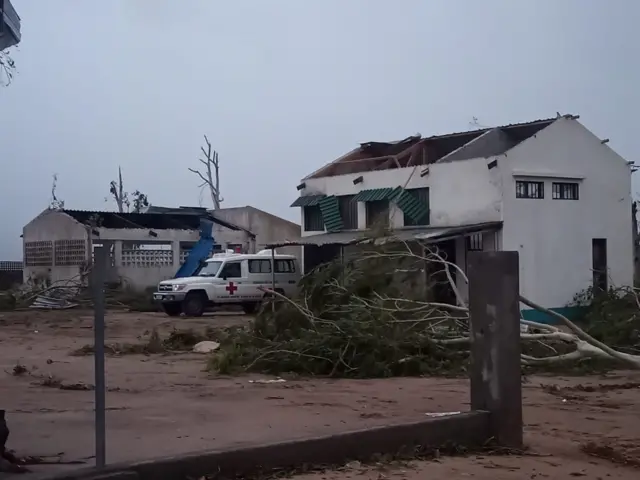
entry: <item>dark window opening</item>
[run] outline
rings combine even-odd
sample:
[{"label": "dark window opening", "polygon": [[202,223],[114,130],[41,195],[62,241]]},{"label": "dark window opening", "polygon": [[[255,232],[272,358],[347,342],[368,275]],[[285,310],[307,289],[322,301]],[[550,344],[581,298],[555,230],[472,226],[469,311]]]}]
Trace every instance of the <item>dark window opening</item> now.
[{"label": "dark window opening", "polygon": [[248,260],[248,268],[250,273],[271,273],[271,260]]},{"label": "dark window opening", "polygon": [[228,262],[224,264],[224,265],[218,277],[223,278],[242,278],[241,266],[241,262]]},{"label": "dark window opening", "polygon": [[[423,205],[429,209],[429,188],[418,188],[406,191],[411,195]],[[428,214],[423,217],[418,221],[415,220],[411,217],[405,214],[404,215],[404,226],[420,226],[429,225],[429,216]]]},{"label": "dark window opening", "polygon": [[543,199],[544,197],[544,182],[524,181],[516,181],[516,198]]},{"label": "dark window opening", "polygon": [[592,241],[592,260],[593,282],[593,287],[596,292],[605,292],[608,288],[608,276],[607,253],[607,239],[595,238]]},{"label": "dark window opening", "polygon": [[478,233],[467,237],[467,251],[483,251],[483,233]]},{"label": "dark window opening", "polygon": [[243,248],[242,244],[227,243],[227,249],[231,250],[235,253],[243,253]]},{"label": "dark window opening", "polygon": [[552,199],[571,200],[579,200],[579,183],[566,183],[554,182],[552,186]]},{"label": "dark window opening", "polygon": [[324,223],[321,210],[318,205],[303,207],[304,217],[304,231],[324,231]]},{"label": "dark window opening", "polygon": [[376,201],[372,201],[366,202],[366,226],[369,228],[375,226],[382,226],[387,227],[389,223],[389,200],[378,200]]},{"label": "dark window opening", "polygon": [[295,266],[295,262],[292,260],[275,260],[275,273],[295,273],[296,269]]},{"label": "dark window opening", "polygon": [[339,196],[338,199],[339,209],[343,224],[343,228],[347,230],[353,230],[358,229],[358,202],[352,201],[355,195],[350,195],[346,196]]}]

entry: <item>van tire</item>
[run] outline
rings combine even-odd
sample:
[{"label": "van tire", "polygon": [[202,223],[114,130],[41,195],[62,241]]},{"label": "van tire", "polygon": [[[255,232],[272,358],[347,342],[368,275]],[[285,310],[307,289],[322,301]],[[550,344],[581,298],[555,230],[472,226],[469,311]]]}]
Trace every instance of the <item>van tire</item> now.
[{"label": "van tire", "polygon": [[258,308],[259,304],[254,302],[249,302],[247,303],[243,303],[242,306],[243,312],[246,314],[254,314]]},{"label": "van tire", "polygon": [[164,310],[165,314],[171,317],[179,316],[182,312],[182,305],[178,302],[174,303],[163,303],[162,306],[163,311]]},{"label": "van tire", "polygon": [[199,292],[192,292],[187,294],[182,304],[182,309],[186,316],[193,317],[198,317],[202,316],[205,310],[207,305],[207,301],[206,297],[203,293]]}]

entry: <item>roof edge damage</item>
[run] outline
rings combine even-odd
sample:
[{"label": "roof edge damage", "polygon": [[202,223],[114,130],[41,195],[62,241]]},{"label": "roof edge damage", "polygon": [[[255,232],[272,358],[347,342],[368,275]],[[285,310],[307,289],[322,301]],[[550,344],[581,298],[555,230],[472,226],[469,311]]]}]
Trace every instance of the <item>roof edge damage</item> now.
[{"label": "roof edge damage", "polygon": [[274,249],[288,246],[323,245],[349,245],[371,243],[377,244],[398,241],[419,241],[426,244],[434,243],[460,237],[481,233],[499,231],[502,227],[503,221],[489,222],[438,227],[401,228],[390,231],[386,236],[374,237],[372,230],[362,231],[345,231],[313,235],[301,238],[300,240],[267,244],[265,248]]},{"label": "roof edge damage", "polygon": [[419,135],[414,135],[399,141],[389,142],[363,142],[360,147],[327,164],[306,177],[302,180],[366,172],[409,167],[500,155],[505,153],[561,118],[576,120],[578,116],[568,114],[528,122],[434,136],[423,138]]},{"label": "roof edge damage", "polygon": [[[229,229],[236,231],[245,231],[253,236],[251,232],[238,226],[217,218],[208,212],[194,211],[171,212],[161,213],[126,213],[103,211],[91,211],[64,209],[58,211],[67,215],[82,224],[98,228],[119,229],[186,230],[200,230],[200,219],[205,219]],[[171,211],[180,209],[167,209]]]}]

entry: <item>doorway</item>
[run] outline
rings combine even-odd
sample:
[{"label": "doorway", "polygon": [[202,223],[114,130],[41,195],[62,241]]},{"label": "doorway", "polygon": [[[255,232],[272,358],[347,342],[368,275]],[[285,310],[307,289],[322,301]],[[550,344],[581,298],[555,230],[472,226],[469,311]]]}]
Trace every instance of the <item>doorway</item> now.
[{"label": "doorway", "polygon": [[607,254],[607,240],[602,238],[594,238],[592,241],[592,260],[593,282],[594,293],[599,292],[606,292],[608,289],[608,277]]}]

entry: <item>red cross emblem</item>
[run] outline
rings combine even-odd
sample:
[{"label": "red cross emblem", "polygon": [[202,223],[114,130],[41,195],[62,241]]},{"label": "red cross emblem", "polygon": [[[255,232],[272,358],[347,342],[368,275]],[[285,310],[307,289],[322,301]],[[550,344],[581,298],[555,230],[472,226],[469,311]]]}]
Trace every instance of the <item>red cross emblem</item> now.
[{"label": "red cross emblem", "polygon": [[238,288],[233,282],[230,282],[226,289],[232,296]]}]

